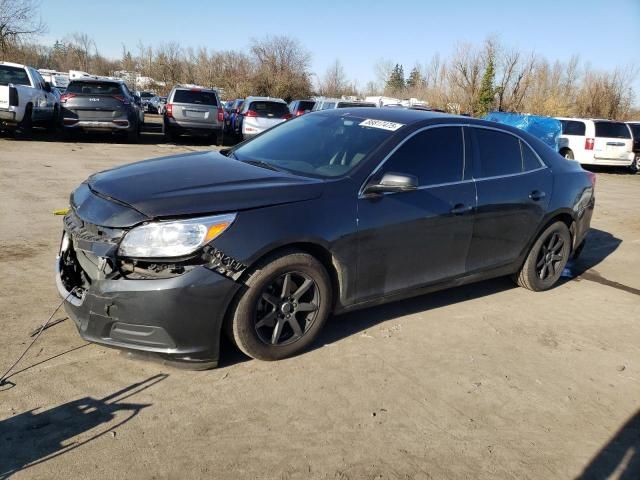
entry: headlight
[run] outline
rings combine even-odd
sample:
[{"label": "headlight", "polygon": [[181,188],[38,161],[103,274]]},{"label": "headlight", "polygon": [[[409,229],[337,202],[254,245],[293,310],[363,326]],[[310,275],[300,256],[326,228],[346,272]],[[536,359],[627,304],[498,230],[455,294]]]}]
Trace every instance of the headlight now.
[{"label": "headlight", "polygon": [[231,225],[236,218],[236,214],[226,214],[176,221],[162,221],[149,223],[132,229],[126,234],[119,247],[119,255],[127,257],[151,258],[156,257],[178,257],[192,253],[202,246],[219,236]]}]

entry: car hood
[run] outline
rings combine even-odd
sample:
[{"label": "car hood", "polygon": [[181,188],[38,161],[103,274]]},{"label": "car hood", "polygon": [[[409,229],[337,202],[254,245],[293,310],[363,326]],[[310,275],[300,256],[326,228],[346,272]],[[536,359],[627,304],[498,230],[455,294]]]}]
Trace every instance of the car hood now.
[{"label": "car hood", "polygon": [[320,180],[268,169],[241,162],[216,152],[197,152],[144,161],[131,164],[95,174],[87,180],[88,187],[97,196],[131,208],[148,218],[174,217],[235,211],[308,200],[319,197],[325,184]]}]

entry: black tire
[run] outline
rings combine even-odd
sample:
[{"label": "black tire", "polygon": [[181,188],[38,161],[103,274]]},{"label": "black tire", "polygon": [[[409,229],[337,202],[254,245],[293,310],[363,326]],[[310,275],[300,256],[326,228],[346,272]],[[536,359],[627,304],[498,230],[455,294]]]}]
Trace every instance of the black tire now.
[{"label": "black tire", "polygon": [[637,174],[640,170],[640,154],[636,154],[634,160],[630,166],[629,169],[632,174]]},{"label": "black tire", "polygon": [[56,133],[61,126],[61,118],[57,104],[54,108],[53,115],[50,121],[48,122],[47,127],[47,131],[50,133]]},{"label": "black tire", "polygon": [[138,123],[133,130],[127,131],[126,134],[126,139],[127,143],[132,143],[130,144],[138,143],[140,134],[140,127],[139,123]]},{"label": "black tire", "polygon": [[574,155],[571,149],[565,149],[562,154],[564,158],[568,159],[569,160],[574,160]]},{"label": "black tire", "polygon": [[175,142],[176,140],[176,135],[174,131],[172,130],[170,126],[168,126],[166,121],[164,122],[163,123],[163,134],[166,142],[171,143]]},{"label": "black tire", "polygon": [[220,132],[213,134],[211,138],[212,143],[213,143],[217,146],[222,146],[223,144],[223,134]]},{"label": "black tire", "polygon": [[18,129],[17,132],[19,137],[25,139],[29,139],[32,137],[33,129],[32,106],[31,104],[27,105],[23,119],[18,125]]},{"label": "black tire", "polygon": [[311,255],[302,252],[288,251],[270,257],[261,262],[250,274],[243,289],[236,298],[230,311],[227,328],[233,341],[241,351],[252,358],[269,361],[282,359],[296,354],[304,350],[317,336],[326,322],[332,307],[332,291],[330,277],[321,263]]},{"label": "black tire", "polygon": [[532,247],[521,269],[515,278],[517,285],[533,291],[543,291],[552,288],[559,279],[571,253],[571,235],[565,223],[558,221],[546,228],[538,238]]}]

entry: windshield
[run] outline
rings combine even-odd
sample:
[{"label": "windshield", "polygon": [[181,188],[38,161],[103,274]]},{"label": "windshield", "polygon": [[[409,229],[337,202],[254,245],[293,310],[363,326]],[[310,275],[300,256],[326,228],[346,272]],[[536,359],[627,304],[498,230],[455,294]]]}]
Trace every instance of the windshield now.
[{"label": "windshield", "polygon": [[31,83],[25,69],[17,67],[2,65],[4,66],[0,66],[0,84],[5,86],[9,84],[31,86]]},{"label": "windshield", "polygon": [[386,140],[393,132],[379,128],[359,125],[366,119],[347,114],[341,116],[316,113],[298,117],[294,120],[287,121],[234,150],[231,155],[241,161],[266,163],[272,166],[300,174],[317,177],[337,177],[348,173],[372,151]]}]

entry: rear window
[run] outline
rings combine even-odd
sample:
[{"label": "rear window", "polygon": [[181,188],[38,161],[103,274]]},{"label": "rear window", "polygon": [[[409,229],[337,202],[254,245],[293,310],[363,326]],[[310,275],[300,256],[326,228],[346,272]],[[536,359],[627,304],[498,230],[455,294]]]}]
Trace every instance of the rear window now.
[{"label": "rear window", "polygon": [[561,120],[562,128],[562,133],[565,135],[569,135],[584,136],[586,131],[586,127],[584,123],[585,122],[566,120]]},{"label": "rear window", "polygon": [[595,122],[595,133],[596,137],[612,138],[629,139],[631,138],[630,131],[625,123],[615,122]]},{"label": "rear window", "polygon": [[289,114],[290,113],[287,105],[283,103],[278,102],[262,101],[252,101],[249,106],[249,110],[255,111],[259,117],[275,117],[279,118]]},{"label": "rear window", "polygon": [[154,94],[150,92],[141,92],[140,94],[140,98],[150,98],[154,97]]},{"label": "rear window", "polygon": [[630,129],[631,128],[633,135],[634,139],[639,140],[640,140],[640,123],[638,124],[629,124]]},{"label": "rear window", "polygon": [[218,105],[215,93],[210,91],[186,90],[176,90],[174,95],[173,102],[176,103],[184,103],[205,105],[212,106],[216,106]]},{"label": "rear window", "polygon": [[376,105],[372,103],[356,102],[339,102],[337,108],[343,108],[364,107],[376,107]]},{"label": "rear window", "polygon": [[31,86],[31,83],[27,74],[26,70],[24,68],[8,66],[0,66],[0,84],[5,86],[9,84]]},{"label": "rear window", "polygon": [[95,94],[114,95],[122,95],[122,90],[120,84],[112,82],[97,82],[73,81],[68,85],[66,93],[84,94],[97,95]]},{"label": "rear window", "polygon": [[312,110],[315,104],[315,102],[311,101],[300,101],[298,105],[298,110],[301,111],[308,111]]}]

